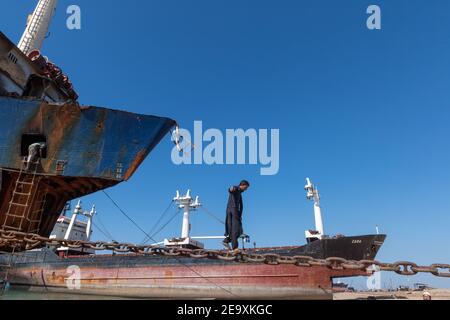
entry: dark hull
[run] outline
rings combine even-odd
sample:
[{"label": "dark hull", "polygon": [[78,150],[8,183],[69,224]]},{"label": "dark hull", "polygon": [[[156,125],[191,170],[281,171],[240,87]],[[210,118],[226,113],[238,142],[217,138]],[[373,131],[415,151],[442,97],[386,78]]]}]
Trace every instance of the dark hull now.
[{"label": "dark hull", "polygon": [[298,247],[271,248],[265,249],[258,249],[250,250],[259,253],[275,253],[294,256],[297,255],[301,255],[310,256],[319,259],[325,259],[329,257],[338,257],[350,260],[374,260],[379,250],[383,244],[386,238],[386,235],[365,235],[361,236],[344,237],[333,239],[326,239],[310,243],[304,246]]}]

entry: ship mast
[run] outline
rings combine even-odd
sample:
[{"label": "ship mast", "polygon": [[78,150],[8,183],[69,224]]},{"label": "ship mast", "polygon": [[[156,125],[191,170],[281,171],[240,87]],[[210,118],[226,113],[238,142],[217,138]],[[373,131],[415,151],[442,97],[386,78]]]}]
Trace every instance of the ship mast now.
[{"label": "ship mast", "polygon": [[319,191],[311,182],[308,177],[306,180],[307,183],[305,187],[305,191],[307,192],[307,200],[314,200],[314,210],[316,230],[314,231],[306,231],[305,234],[308,242],[310,242],[323,239],[324,235],[324,229],[320,204],[320,196]]},{"label": "ship mast", "polygon": [[190,216],[191,212],[196,210],[201,206],[198,195],[194,200],[191,196],[190,189],[185,196],[181,196],[179,191],[176,192],[176,197],[172,200],[177,203],[179,208],[183,210],[183,220],[181,236],[180,238],[171,239],[167,239],[163,242],[166,246],[183,247],[193,249],[203,249],[204,245],[190,237],[191,224],[190,223]]},{"label": "ship mast", "polygon": [[18,45],[18,47],[24,54],[28,55],[31,51],[36,50],[40,50],[42,46],[44,40],[47,34],[51,21],[56,10],[57,0],[40,0],[36,8],[31,16],[29,16],[26,28],[24,33]]},{"label": "ship mast", "polygon": [[199,201],[199,197],[196,197],[195,202],[190,195],[190,190],[188,190],[187,194],[184,196],[180,196],[179,192],[177,190],[177,195],[174,199],[174,201],[178,203],[181,210],[182,208],[184,212],[183,217],[183,221],[181,237],[182,238],[184,239],[189,238],[191,226],[190,223],[190,211],[196,210],[200,205]]},{"label": "ship mast", "polygon": [[[66,240],[91,241],[92,231],[93,219],[97,212],[94,204],[90,212],[86,211],[83,211],[81,204],[81,200],[79,200],[74,210],[63,239]],[[84,254],[95,254],[95,251],[91,249],[82,249],[80,250],[62,246],[63,247],[56,248],[60,256],[65,256],[71,251]],[[78,221],[79,215],[87,217],[87,221],[85,224]],[[57,221],[62,224],[63,229],[66,222],[66,217],[63,217],[61,221]],[[83,232],[81,228],[85,226],[85,232]],[[52,237],[56,237],[56,235],[52,235]]]},{"label": "ship mast", "polygon": [[95,214],[97,213],[95,209],[95,204],[92,208],[90,212],[83,212],[81,205],[81,201],[80,199],[77,205],[74,210],[69,226],[66,231],[64,238],[64,240],[68,240],[71,239],[71,235],[75,225],[77,221],[78,215],[82,215],[86,217],[87,218],[86,231],[86,241],[90,241],[90,240],[92,233],[92,220]]}]

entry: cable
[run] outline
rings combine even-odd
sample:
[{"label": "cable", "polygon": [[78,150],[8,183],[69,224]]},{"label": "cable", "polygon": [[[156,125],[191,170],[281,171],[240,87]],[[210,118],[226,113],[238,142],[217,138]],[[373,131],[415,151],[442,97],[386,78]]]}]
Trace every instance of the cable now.
[{"label": "cable", "polygon": [[114,238],[109,234],[108,236],[107,232],[105,232],[97,225],[93,222],[92,222],[94,227],[101,233],[109,240],[114,241]]},{"label": "cable", "polygon": [[[168,212],[172,206],[174,202],[173,200],[172,200],[169,205],[166,209],[162,214],[150,231],[148,233],[152,235],[153,237],[155,236],[154,231],[165,216]],[[149,237],[145,237],[141,242],[141,244],[146,243],[151,239],[149,239],[147,238]]]},{"label": "cable", "polygon": [[[182,209],[178,209],[175,214],[168,222],[161,227],[158,231],[153,234],[152,233],[152,238],[153,238],[157,235],[163,230],[177,217],[181,210]],[[146,244],[147,244],[150,239],[145,239],[147,240],[143,243]]]},{"label": "cable", "polygon": [[[115,201],[111,198],[107,192],[103,190],[102,192],[107,196],[118,210],[134,225],[142,232],[152,241],[156,244],[156,240],[155,240],[140,227],[132,218],[125,213]],[[202,275],[198,272],[183,262],[178,257],[174,257],[179,263],[200,277],[213,285],[229,294],[238,298],[238,296],[234,294],[230,291],[223,287],[218,285]]]},{"label": "cable", "polygon": [[[109,195],[107,192],[103,190],[102,192],[107,196],[114,205],[129,221],[137,228],[147,236],[150,238],[152,237],[144,230],[129,216],[123,211],[120,207]],[[150,240],[154,241],[153,239]]]},{"label": "cable", "polygon": [[206,208],[203,206],[199,208],[203,209],[209,216],[210,216],[219,222],[224,225],[226,225],[226,223],[211,212]]},{"label": "cable", "polygon": [[[102,221],[99,214],[97,214],[97,219],[101,226],[103,231],[105,231],[106,235],[106,237],[112,240],[116,239],[113,236],[108,230]],[[97,225],[96,227],[100,230],[100,229]]]}]

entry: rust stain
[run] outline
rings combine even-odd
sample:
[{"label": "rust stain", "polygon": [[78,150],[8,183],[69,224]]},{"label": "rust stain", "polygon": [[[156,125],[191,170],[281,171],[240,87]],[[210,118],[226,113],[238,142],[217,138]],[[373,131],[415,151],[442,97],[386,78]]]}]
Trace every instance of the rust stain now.
[{"label": "rust stain", "polygon": [[131,164],[129,168],[125,174],[124,179],[127,180],[131,177],[140,165],[143,162],[147,155],[147,151],[143,150],[141,150]]},{"label": "rust stain", "polygon": [[66,159],[58,159],[58,152],[62,147],[65,142],[64,138],[76,124],[80,111],[78,107],[74,105],[54,106],[43,104],[40,108],[45,110],[42,112],[46,118],[46,122],[51,124],[51,126],[45,129],[50,132],[41,132],[44,134],[53,136],[48,141],[48,149],[50,152],[47,159],[43,161],[44,170],[48,173],[54,173],[51,171],[58,160],[68,160]]},{"label": "rust stain", "polygon": [[164,274],[166,278],[173,278],[173,271],[169,270],[168,270],[164,272]]},{"label": "rust stain", "polygon": [[[0,139],[7,147],[8,152],[2,154],[0,171],[2,183],[0,194],[0,228],[36,233],[46,237],[50,235],[59,214],[67,201],[110,187],[129,179],[151,151],[149,146],[159,143],[160,139],[169,129],[170,119],[155,117],[154,118],[137,116],[138,121],[128,113],[104,108],[82,107],[72,103],[55,105],[35,100],[0,98],[0,104],[15,121],[10,124],[10,128],[5,129],[6,135]],[[47,156],[43,159],[36,173],[33,189],[21,194],[31,194],[32,204],[27,205],[24,212],[18,210],[18,206],[28,203],[24,196],[15,199],[18,204],[10,205],[22,165],[23,155],[26,151],[20,152],[24,146],[24,134],[38,134],[46,137],[47,147]],[[138,123],[146,119],[144,128]],[[157,128],[157,132],[153,133],[147,129]],[[28,179],[31,174],[25,173],[24,177]],[[45,202],[44,210],[38,207]],[[28,220],[35,221],[32,225]],[[24,110],[19,109],[23,105]],[[115,143],[117,139],[121,143]],[[45,199],[41,194],[45,194]]]}]

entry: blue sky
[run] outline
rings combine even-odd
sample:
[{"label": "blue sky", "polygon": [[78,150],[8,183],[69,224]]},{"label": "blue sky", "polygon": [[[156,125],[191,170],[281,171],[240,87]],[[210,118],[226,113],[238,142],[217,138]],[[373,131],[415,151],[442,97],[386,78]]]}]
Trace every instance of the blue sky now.
[{"label": "blue sky", "polygon": [[[374,233],[376,224],[389,237],[378,258],[383,261],[412,260],[420,264],[450,261],[448,233],[450,228],[450,150],[449,146],[450,126],[450,21],[446,15],[450,10],[449,1],[370,1],[205,0],[113,1],[61,0],[43,51],[69,75],[80,95],[80,103],[171,117],[188,129],[192,129],[194,120],[202,120],[204,128],[253,128],[280,129],[280,173],[275,176],[259,176],[259,166],[174,166],[169,155],[173,146],[167,136],[130,181],[107,191],[144,229],[150,229],[178,190],[191,188],[209,210],[220,216],[224,215],[227,196],[226,188],[244,178],[251,180],[252,188],[245,196],[244,229],[259,246],[304,244],[304,230],[313,228],[312,204],[306,201],[303,189],[305,177],[310,176],[322,192],[326,233],[353,235]],[[103,193],[83,199],[85,205],[96,204],[102,221],[117,241],[140,242],[144,236],[120,214]],[[18,41],[24,28],[27,14],[33,10],[35,1],[1,1],[0,29],[14,41]],[[224,227],[200,211],[193,216],[193,235],[221,235]],[[369,31],[366,27],[366,7],[377,3],[382,9],[382,31]],[[82,12],[82,29],[78,31],[67,30],[65,9],[71,4],[80,5]],[[450,287],[450,281],[422,275],[411,278],[410,282],[423,281],[440,287]],[[157,238],[179,235],[181,227],[180,216]],[[382,282],[407,283],[406,278],[385,274]],[[104,237],[97,231],[96,238]]]}]

